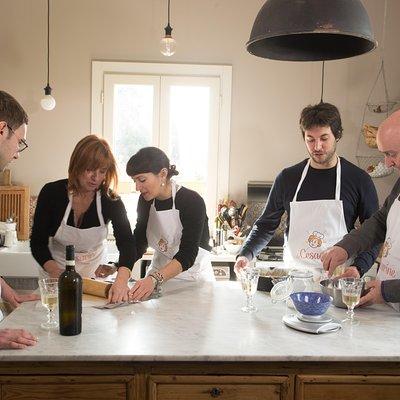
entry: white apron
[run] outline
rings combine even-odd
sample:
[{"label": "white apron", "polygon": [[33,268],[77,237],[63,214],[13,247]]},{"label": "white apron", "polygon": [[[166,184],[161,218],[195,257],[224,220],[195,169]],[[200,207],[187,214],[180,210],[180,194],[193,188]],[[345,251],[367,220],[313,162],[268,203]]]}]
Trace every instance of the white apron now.
[{"label": "white apron", "polygon": [[[389,211],[386,222],[387,227],[385,241],[383,246],[381,262],[377,276],[377,279],[382,281],[396,279],[400,279],[400,241],[399,237],[400,221],[400,202],[397,198],[393,203]],[[400,303],[389,303],[395,310],[400,311]]]},{"label": "white apron", "polygon": [[[101,193],[97,190],[96,199],[97,212],[100,225],[92,228],[82,229],[67,225],[68,218],[72,207],[72,195],[69,196],[69,201],[64,216],[58,229],[54,237],[50,238],[49,243],[49,248],[53,258],[60,266],[61,268],[65,268],[65,249],[67,245],[75,245],[75,253],[76,271],[83,277],[94,277],[94,273],[98,266],[107,262],[106,241],[108,231],[102,214],[101,201]],[[49,276],[43,268],[39,267],[39,278],[44,278]]]},{"label": "white apron", "polygon": [[[175,198],[177,190],[177,186],[175,182],[171,180],[172,188],[172,210],[157,211],[154,204],[154,199],[150,207],[146,233],[148,245],[154,249],[154,253],[148,274],[162,268],[172,260],[179,249],[183,229],[179,215],[179,211],[175,207]],[[192,267],[176,276],[177,279],[193,281],[215,281],[215,277],[213,271],[211,263],[210,253],[199,246],[198,254]]]},{"label": "white apron", "polygon": [[[336,244],[344,235],[348,233],[345,221],[342,201],[340,200],[341,170],[340,158],[338,157],[336,169],[336,180],[335,199],[329,200],[297,201],[297,195],[306,176],[310,165],[310,160],[307,162],[296,190],[293,200],[290,204],[290,221],[289,234],[285,241],[284,256],[285,265],[291,268],[311,270],[316,280],[323,276],[323,268],[320,259],[322,252]],[[346,263],[351,266],[352,259]]]}]

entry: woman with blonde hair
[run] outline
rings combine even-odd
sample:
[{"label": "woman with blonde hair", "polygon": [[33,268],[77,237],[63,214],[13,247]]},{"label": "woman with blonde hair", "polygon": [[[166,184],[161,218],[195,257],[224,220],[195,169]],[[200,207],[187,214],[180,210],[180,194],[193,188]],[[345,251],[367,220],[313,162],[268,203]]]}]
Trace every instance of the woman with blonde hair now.
[{"label": "woman with blonde hair", "polygon": [[98,267],[107,262],[106,255],[106,241],[108,230],[108,222],[112,222],[117,247],[119,251],[119,268],[117,278],[110,292],[110,300],[114,302],[127,300],[127,294],[128,288],[126,283],[134,263],[136,254],[133,236],[123,203],[114,190],[118,182],[116,163],[109,145],[105,140],[93,135],[88,135],[79,141],[71,156],[68,171],[68,179],[47,183],[42,189],[38,198],[31,238],[31,248],[32,254],[41,267],[40,272],[41,276],[57,277],[63,272],[65,264],[65,246],[71,244],[75,246],[76,269],[83,277],[93,277]]}]

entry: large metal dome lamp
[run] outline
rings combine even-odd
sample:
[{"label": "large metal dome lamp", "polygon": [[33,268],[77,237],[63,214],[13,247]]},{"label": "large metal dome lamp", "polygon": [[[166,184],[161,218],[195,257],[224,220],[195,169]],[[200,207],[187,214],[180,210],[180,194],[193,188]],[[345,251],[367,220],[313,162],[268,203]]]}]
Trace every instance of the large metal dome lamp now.
[{"label": "large metal dome lamp", "polygon": [[316,61],[342,59],[359,55],[366,53],[376,48],[377,44],[372,31],[368,14],[360,0],[267,0],[256,17],[249,40],[246,45],[247,49],[250,53],[259,57],[277,60],[296,61]]}]

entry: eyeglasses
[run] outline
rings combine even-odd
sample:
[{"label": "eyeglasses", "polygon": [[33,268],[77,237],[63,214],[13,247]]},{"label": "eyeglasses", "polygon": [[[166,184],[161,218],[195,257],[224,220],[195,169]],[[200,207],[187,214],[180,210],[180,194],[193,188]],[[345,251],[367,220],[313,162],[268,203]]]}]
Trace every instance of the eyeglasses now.
[{"label": "eyeglasses", "polygon": [[[18,143],[18,153],[20,153],[26,149],[27,147],[28,149],[28,145],[25,139],[21,138]],[[7,126],[10,132],[14,134],[15,134],[15,132],[7,123]]]}]

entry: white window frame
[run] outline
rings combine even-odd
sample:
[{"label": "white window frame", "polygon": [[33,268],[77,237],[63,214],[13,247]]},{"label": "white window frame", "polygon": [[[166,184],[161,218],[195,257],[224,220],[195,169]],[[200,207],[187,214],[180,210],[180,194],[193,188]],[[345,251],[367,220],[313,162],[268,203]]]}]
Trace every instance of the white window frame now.
[{"label": "white window frame", "polygon": [[[216,77],[220,78],[220,113],[218,137],[217,142],[217,189],[215,203],[215,207],[218,200],[228,197],[229,183],[230,143],[231,90],[232,84],[232,66],[224,65],[169,64],[165,63],[114,62],[109,61],[92,61],[92,82],[91,105],[91,132],[105,137],[104,120],[104,93],[105,75],[114,73],[119,74],[158,75],[176,77],[183,76]],[[210,213],[215,210],[209,210]]]}]

